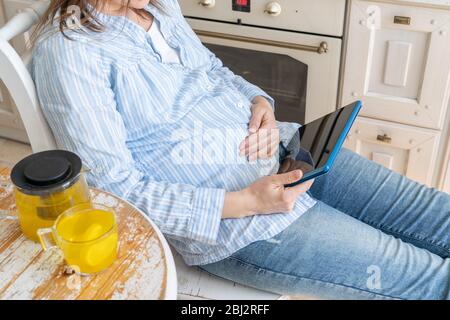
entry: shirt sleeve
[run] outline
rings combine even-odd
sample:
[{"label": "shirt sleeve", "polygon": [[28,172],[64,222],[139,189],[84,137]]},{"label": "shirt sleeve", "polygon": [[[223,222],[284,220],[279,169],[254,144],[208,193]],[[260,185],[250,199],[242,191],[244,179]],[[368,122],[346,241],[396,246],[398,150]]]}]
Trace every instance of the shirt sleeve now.
[{"label": "shirt sleeve", "polygon": [[61,37],[57,40],[47,39],[34,54],[32,65],[32,71],[42,109],[59,147],[77,153],[82,159],[85,166],[89,168],[88,184],[113,193],[131,202],[149,216],[166,235],[181,238],[186,238],[210,244],[216,243],[222,213],[225,191],[221,189],[207,188],[198,188],[191,185],[170,183],[155,180],[150,173],[141,171],[137,166],[126,144],[127,132],[123,119],[118,111],[112,86],[110,66],[101,58],[101,54],[94,54],[88,44],[84,45],[77,41],[66,40]]}]

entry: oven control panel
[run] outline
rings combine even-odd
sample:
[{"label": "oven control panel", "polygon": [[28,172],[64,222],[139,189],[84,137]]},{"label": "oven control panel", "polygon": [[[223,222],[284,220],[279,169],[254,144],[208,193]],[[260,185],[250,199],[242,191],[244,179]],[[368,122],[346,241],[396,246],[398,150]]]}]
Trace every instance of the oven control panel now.
[{"label": "oven control panel", "polygon": [[202,18],[219,21],[233,22],[237,24],[243,24],[268,27],[276,29],[280,29],[335,36],[343,36],[346,0],[278,0],[274,1],[254,0],[181,0],[179,3],[185,16],[191,18]]},{"label": "oven control panel", "polygon": [[251,0],[232,0],[232,9],[233,11],[246,12],[250,12],[251,4],[250,5]]}]

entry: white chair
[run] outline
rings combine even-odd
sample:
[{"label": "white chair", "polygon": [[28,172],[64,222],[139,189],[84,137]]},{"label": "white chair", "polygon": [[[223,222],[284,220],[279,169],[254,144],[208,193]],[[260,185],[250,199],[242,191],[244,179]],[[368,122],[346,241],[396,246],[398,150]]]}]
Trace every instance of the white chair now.
[{"label": "white chair", "polygon": [[30,52],[25,52],[21,58],[8,41],[15,37],[27,31],[37,22],[39,18],[45,11],[48,5],[48,1],[38,1],[15,16],[6,23],[0,30],[0,77],[5,84],[16,105],[26,130],[33,152],[37,152],[56,148],[55,140],[49,128],[41,111],[33,81],[26,67],[30,57]]},{"label": "white chair", "polygon": [[[8,89],[16,105],[25,127],[33,152],[56,149],[56,143],[43,115],[39,104],[34,83],[26,67],[30,57],[30,51],[21,57],[7,41],[27,31],[35,24],[45,11],[48,5],[48,1],[38,1],[12,18],[0,30],[0,77]],[[242,286],[208,274],[196,268],[189,267],[183,263],[179,255],[174,254],[177,269],[179,293],[179,298],[184,299],[277,299],[280,295],[273,294]]]}]

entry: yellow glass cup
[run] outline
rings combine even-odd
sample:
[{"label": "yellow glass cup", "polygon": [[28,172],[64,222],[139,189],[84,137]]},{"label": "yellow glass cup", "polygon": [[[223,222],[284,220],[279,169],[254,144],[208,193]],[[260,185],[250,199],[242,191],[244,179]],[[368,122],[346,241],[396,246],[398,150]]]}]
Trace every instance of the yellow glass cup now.
[{"label": "yellow glass cup", "polygon": [[45,228],[37,230],[37,235],[44,250],[54,247],[58,247],[62,251],[65,261],[74,270],[84,275],[94,274],[102,271],[109,267],[115,260],[117,256],[118,242],[118,230],[115,212],[111,208],[98,204],[94,204],[89,203],[75,206],[62,213],[56,220],[54,224],[51,228]]}]

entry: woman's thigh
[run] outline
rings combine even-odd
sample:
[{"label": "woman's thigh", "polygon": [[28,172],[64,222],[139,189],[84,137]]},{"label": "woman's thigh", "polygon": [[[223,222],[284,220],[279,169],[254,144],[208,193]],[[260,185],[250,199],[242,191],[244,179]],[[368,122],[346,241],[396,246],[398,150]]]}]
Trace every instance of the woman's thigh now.
[{"label": "woman's thigh", "polygon": [[317,178],[310,191],[314,197],[336,209],[387,233],[395,236],[405,241],[433,252],[443,257],[450,257],[450,195],[422,185],[391,171],[344,148],[340,153],[331,171],[326,175]]},{"label": "woman's thigh", "polygon": [[450,260],[442,258],[426,250],[418,248],[386,234],[323,203],[319,202],[293,224],[272,239],[256,242],[240,250],[228,258],[213,264],[201,266],[204,270],[233,281],[261,289],[282,294],[305,295],[313,295],[320,298],[345,299],[397,298],[402,299],[450,299]]}]

